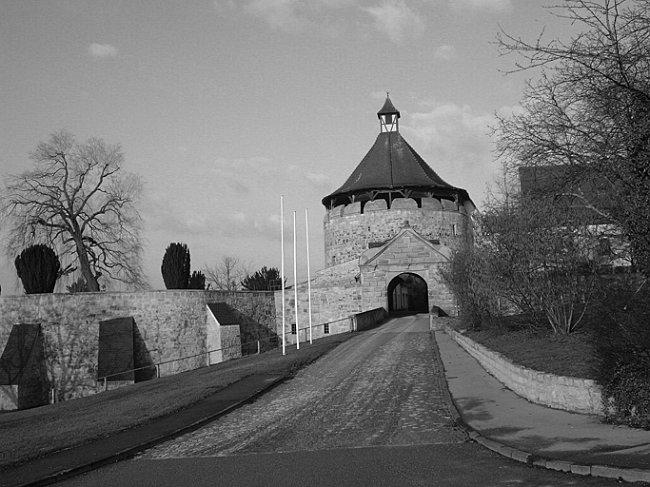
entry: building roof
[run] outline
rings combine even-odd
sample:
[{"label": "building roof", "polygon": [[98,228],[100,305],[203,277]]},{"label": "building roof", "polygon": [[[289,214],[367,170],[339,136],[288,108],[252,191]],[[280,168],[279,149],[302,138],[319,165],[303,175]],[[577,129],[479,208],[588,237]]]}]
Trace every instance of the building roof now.
[{"label": "building roof", "polygon": [[377,113],[378,117],[381,117],[381,115],[394,114],[396,114],[399,119],[400,117],[400,113],[394,106],[388,95],[387,96],[385,102],[383,106]]},{"label": "building roof", "polygon": [[[427,196],[452,197],[457,194],[463,199],[469,199],[466,190],[452,186],[441,178],[404,139],[399,132],[384,132],[379,134],[374,144],[350,176],[342,186],[321,200],[325,207],[329,207],[351,202],[375,199],[372,192],[399,191],[410,193],[414,191],[418,193],[420,197]],[[380,115],[388,103],[392,104],[388,98]]]}]

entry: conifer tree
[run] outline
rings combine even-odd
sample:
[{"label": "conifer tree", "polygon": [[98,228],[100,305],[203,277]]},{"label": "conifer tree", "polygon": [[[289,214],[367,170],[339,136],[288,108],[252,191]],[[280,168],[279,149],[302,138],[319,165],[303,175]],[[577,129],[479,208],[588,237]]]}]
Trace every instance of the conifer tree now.
[{"label": "conifer tree", "polygon": [[167,289],[187,289],[190,282],[190,252],[186,244],[182,243],[171,243],[166,249],[161,266],[161,270],[164,282]]}]

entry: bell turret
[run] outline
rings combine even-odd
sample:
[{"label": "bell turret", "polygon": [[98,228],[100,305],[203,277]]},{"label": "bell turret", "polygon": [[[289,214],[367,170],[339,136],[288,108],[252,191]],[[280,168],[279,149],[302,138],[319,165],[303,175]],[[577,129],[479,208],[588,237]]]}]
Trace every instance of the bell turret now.
[{"label": "bell turret", "polygon": [[394,106],[391,101],[388,92],[387,95],[386,100],[383,106],[377,114],[380,121],[380,133],[389,132],[399,132],[399,127],[398,120],[400,117],[400,113]]}]

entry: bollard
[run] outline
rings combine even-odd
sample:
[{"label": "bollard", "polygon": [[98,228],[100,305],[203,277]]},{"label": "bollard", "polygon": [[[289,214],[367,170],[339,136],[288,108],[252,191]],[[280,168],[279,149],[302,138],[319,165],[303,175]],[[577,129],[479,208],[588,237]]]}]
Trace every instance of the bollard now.
[{"label": "bollard", "polygon": [[51,388],[50,391],[50,404],[55,404],[56,402],[56,392],[54,388]]},{"label": "bollard", "polygon": [[261,348],[260,347],[260,342],[258,339],[257,344],[257,353],[259,356]]},{"label": "bollard", "polygon": [[156,378],[160,378],[160,364],[157,364],[155,365],[156,369]]},{"label": "bollard", "polygon": [[104,391],[105,391],[109,390],[107,388],[107,377],[104,377]]}]

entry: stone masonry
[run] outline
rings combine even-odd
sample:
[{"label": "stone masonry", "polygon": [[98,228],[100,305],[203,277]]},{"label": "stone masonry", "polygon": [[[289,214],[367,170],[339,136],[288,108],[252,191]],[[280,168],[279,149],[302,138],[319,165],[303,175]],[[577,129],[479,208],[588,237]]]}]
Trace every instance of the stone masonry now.
[{"label": "stone masonry", "polygon": [[[96,393],[99,322],[118,317],[132,316],[152,361],[156,363],[196,355],[192,358],[172,362],[161,367],[162,376],[207,365],[208,335],[207,302],[226,302],[237,311],[240,324],[242,342],[255,339],[256,335],[267,336],[269,330],[275,331],[275,308],[273,292],[244,292],[168,290],[161,291],[126,293],[111,292],[101,293],[47,294],[0,297],[0,348],[4,348],[12,326],[17,323],[42,323],[45,342],[46,366],[51,387],[55,389],[58,401]],[[223,338],[231,343],[234,338],[232,330],[223,330]]]}]

